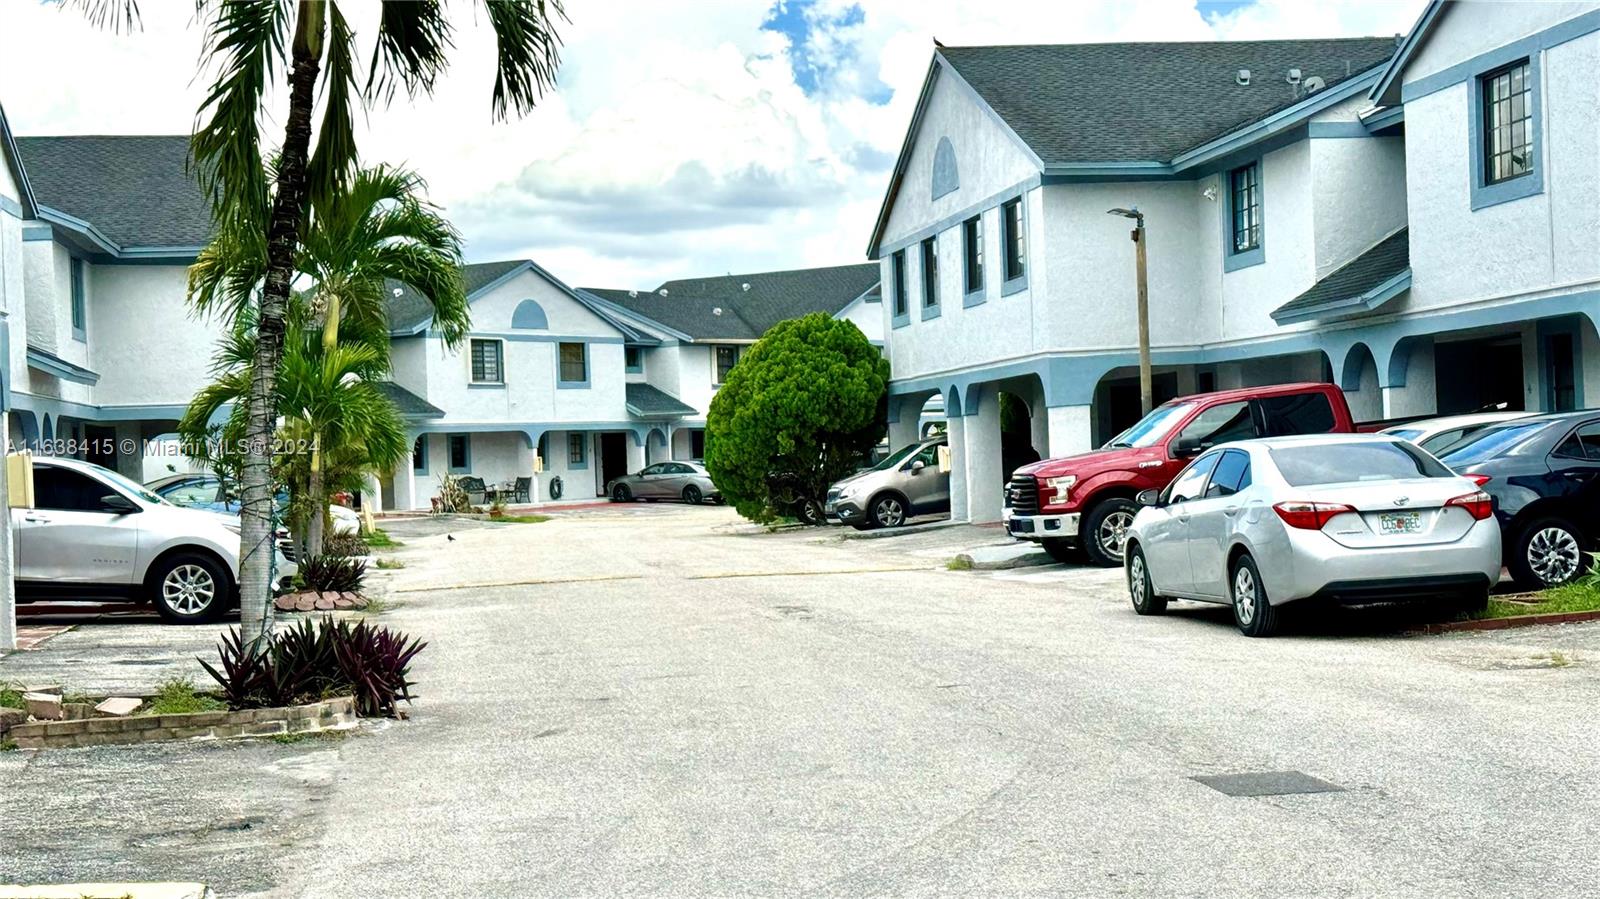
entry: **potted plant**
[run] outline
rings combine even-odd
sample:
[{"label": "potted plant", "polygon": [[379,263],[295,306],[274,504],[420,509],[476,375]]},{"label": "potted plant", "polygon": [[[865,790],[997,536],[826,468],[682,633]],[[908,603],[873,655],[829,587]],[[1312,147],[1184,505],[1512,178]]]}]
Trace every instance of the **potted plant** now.
[{"label": "potted plant", "polygon": [[489,506],[489,517],[498,519],[504,516],[506,509],[506,503],[503,497],[496,496]]}]

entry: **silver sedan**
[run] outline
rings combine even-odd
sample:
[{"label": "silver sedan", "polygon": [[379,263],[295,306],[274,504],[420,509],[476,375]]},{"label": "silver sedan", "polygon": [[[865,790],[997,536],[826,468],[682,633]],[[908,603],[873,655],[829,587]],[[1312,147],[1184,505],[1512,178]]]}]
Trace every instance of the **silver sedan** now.
[{"label": "silver sedan", "polygon": [[637,473],[616,478],[607,485],[607,494],[613,502],[627,502],[637,499],[652,501],[660,499],[680,500],[696,505],[707,500],[721,502],[721,495],[702,464],[694,461],[667,461],[649,465]]},{"label": "silver sedan", "polygon": [[1197,457],[1165,490],[1140,493],[1141,508],[1129,530],[1125,566],[1132,602],[1138,614],[1161,614],[1172,597],[1232,605],[1237,626],[1248,636],[1269,636],[1279,627],[1283,604],[1314,598],[1357,604],[1436,596],[1454,597],[1466,610],[1482,610],[1501,570],[1500,532],[1489,497],[1473,480],[1455,475],[1433,457],[1405,440],[1373,435],[1322,435],[1242,441],[1214,448]]}]

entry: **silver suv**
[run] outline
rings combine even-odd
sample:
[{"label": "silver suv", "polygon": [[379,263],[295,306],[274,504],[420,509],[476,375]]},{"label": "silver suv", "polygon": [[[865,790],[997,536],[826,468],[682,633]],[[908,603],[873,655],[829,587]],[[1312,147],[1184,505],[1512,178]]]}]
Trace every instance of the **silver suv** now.
[{"label": "silver suv", "polygon": [[[215,620],[235,604],[240,542],[238,516],[178,507],[140,485],[102,466],[74,460],[50,458],[34,460],[34,508],[12,508],[15,581],[19,602],[50,599],[134,598],[149,601],[167,622],[194,623]],[[289,580],[298,569],[275,548],[279,582]]]},{"label": "silver suv", "polygon": [[901,448],[874,466],[837,483],[828,491],[824,514],[862,530],[878,527],[898,527],[912,516],[938,512],[948,512],[950,505],[950,475],[939,467],[939,450],[947,445],[947,438],[942,435]]}]

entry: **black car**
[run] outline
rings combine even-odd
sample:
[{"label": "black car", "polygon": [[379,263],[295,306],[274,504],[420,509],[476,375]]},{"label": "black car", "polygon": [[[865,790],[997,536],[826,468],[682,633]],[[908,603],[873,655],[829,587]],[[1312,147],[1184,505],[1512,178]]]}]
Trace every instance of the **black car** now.
[{"label": "black car", "polygon": [[1600,410],[1531,416],[1486,427],[1467,442],[1451,448],[1441,458],[1453,471],[1480,481],[1482,488],[1491,495],[1502,530],[1506,563],[1513,577],[1524,586],[1543,587],[1569,582],[1589,570],[1596,539],[1600,537]]}]

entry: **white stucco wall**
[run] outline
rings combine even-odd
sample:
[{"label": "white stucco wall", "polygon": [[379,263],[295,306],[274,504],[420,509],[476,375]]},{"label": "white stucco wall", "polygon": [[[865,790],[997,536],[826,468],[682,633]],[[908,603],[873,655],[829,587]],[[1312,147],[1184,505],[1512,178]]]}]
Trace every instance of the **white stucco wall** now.
[{"label": "white stucco wall", "polygon": [[101,375],[93,391],[94,403],[104,406],[133,405],[186,405],[198,390],[211,380],[210,370],[215,349],[226,329],[221,319],[192,315],[185,300],[187,269],[182,266],[129,265],[91,266],[89,272],[87,366]]},{"label": "white stucco wall", "polygon": [[1405,142],[1401,137],[1379,138],[1321,138],[1309,141],[1316,279],[1323,278],[1407,224]]},{"label": "white stucco wall", "polygon": [[[1600,7],[1594,0],[1522,2],[1502,2],[1498,0],[1466,0],[1437,20],[1420,49],[1410,58],[1402,82],[1411,82],[1436,73],[1478,55]],[[1406,116],[1410,134],[1410,110],[1408,105]]]},{"label": "white stucco wall", "polygon": [[868,340],[877,343],[883,343],[885,322],[881,303],[875,302],[870,303],[858,298],[837,313],[835,318],[851,321],[861,330]]}]

